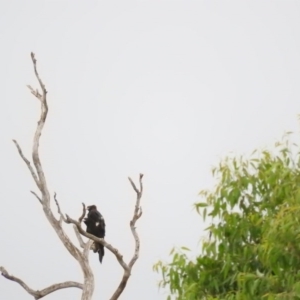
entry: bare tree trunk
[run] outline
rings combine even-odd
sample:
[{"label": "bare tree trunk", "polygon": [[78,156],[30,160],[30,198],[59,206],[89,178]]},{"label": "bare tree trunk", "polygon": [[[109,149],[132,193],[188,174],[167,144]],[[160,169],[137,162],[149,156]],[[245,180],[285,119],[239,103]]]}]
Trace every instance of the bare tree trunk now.
[{"label": "bare tree trunk", "polygon": [[[32,156],[33,166],[23,153],[21,148],[15,139],[13,140],[20,156],[27,166],[40,192],[40,196],[32,190],[31,192],[39,201],[43,208],[44,214],[65,247],[70,254],[80,265],[83,275],[83,284],[71,281],[61,283],[57,283],[41,290],[33,290],[22,280],[17,277],[10,275],[4,267],[0,267],[1,274],[6,278],[20,284],[35,299],[39,299],[47,295],[60,289],[75,287],[82,290],[81,300],[91,300],[94,292],[94,276],[90,266],[88,257],[91,246],[94,242],[100,243],[113,253],[124,270],[124,274],[120,283],[110,300],[114,300],[119,298],[125,288],[131,273],[132,267],[138,258],[140,242],[136,231],[135,224],[142,214],[140,205],[143,189],[142,181],[143,175],[140,173],[139,182],[140,186],[138,190],[133,181],[129,178],[130,183],[137,195],[136,203],[132,220],[130,222],[130,227],[135,240],[135,250],[132,258],[128,264],[124,262],[123,257],[117,249],[105,241],[85,232],[81,227],[81,223],[86,213],[85,205],[83,202],[83,209],[82,214],[77,221],[72,219],[67,215],[65,217],[61,210],[55,193],[53,198],[56,203],[59,215],[59,220],[54,215],[50,206],[51,198],[42,166],[39,155],[39,144],[41,135],[48,115],[47,92],[46,88],[41,79],[37,70],[37,62],[33,53],[31,53],[31,57],[33,64],[35,75],[39,83],[41,90],[41,94],[38,90],[28,86],[32,94],[40,101],[41,107],[40,117],[38,122],[33,141]],[[82,251],[76,247],[65,232],[62,225],[63,222],[68,223],[73,223],[75,232]],[[84,242],[81,235],[89,238],[88,242]]]}]

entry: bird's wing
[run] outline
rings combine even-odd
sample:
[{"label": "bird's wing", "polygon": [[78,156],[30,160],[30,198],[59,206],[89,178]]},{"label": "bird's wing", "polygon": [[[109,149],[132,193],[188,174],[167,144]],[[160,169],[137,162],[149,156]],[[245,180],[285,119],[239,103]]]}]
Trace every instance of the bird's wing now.
[{"label": "bird's wing", "polygon": [[95,222],[99,222],[101,220],[102,216],[99,211],[95,210],[93,210],[88,213],[88,218],[94,221]]}]

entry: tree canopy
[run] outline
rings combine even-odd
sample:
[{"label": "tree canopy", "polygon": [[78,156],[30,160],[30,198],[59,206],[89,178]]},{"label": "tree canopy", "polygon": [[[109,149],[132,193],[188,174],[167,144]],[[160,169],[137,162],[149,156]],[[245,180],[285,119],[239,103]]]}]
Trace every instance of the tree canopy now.
[{"label": "tree canopy", "polygon": [[205,299],[209,300],[218,299],[267,299],[300,299],[300,166],[299,151],[296,145],[290,142],[287,134],[282,141],[277,143],[271,150],[255,151],[249,156],[235,157],[228,157],[211,171],[217,183],[213,189],[200,191],[201,202],[195,204],[196,209],[204,221],[209,221],[207,241],[202,242],[200,253],[194,260],[189,257],[189,249],[184,247],[171,251],[171,262],[166,263],[160,261],[154,266],[154,270],[160,273],[162,277],[159,286],[168,288],[170,293],[167,299],[190,300]]}]

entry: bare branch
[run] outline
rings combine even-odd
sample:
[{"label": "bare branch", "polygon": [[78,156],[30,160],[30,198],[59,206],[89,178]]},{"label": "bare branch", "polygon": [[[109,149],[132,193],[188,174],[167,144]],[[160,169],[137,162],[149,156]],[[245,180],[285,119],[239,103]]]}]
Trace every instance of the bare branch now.
[{"label": "bare branch", "polygon": [[39,82],[40,86],[42,90],[42,95],[37,91],[39,90],[34,91],[30,86],[28,86],[32,93],[34,95],[40,100],[41,104],[41,113],[36,130],[34,137],[32,154],[33,162],[37,172],[39,180],[39,187],[41,191],[46,196],[42,198],[45,202],[50,203],[50,195],[47,186],[45,177],[39,156],[39,151],[38,153],[40,137],[42,133],[43,127],[44,127],[48,112],[47,97],[47,92],[45,86],[42,81],[38,73],[37,68],[37,61],[35,57],[34,53],[31,53],[31,57],[33,64],[36,77]]},{"label": "bare branch", "polygon": [[137,260],[139,256],[140,242],[139,237],[136,231],[135,225],[136,221],[140,218],[142,214],[142,210],[140,206],[140,202],[142,197],[143,187],[142,181],[143,175],[144,174],[140,174],[139,179],[140,189],[138,190],[132,179],[129,176],[128,178],[133,188],[137,195],[135,207],[133,217],[131,221],[130,222],[130,227],[135,240],[135,249],[134,254],[128,265],[128,269],[124,269],[124,273],[120,283],[110,300],[114,300],[118,299],[120,295],[121,295],[125,288],[128,280],[131,274],[131,271],[134,264]]},{"label": "bare branch", "polygon": [[[92,240],[87,240],[89,241],[85,243],[83,248],[84,248],[83,252],[83,256],[88,258],[89,252],[89,251],[91,247],[94,243],[94,241]],[[73,225],[76,229],[77,233],[78,232],[77,227],[74,225]],[[79,235],[81,238],[80,234]]]},{"label": "bare branch", "polygon": [[82,203],[83,209],[82,215],[81,215],[79,219],[79,223],[81,223],[86,214],[86,207],[84,203]]},{"label": "bare branch", "polygon": [[[101,239],[84,231],[81,226],[81,223],[72,219],[66,214],[66,222],[71,223],[75,225],[79,233],[88,238],[96,242],[101,244],[114,254],[116,258],[122,267],[124,271],[121,281],[119,285],[114,293],[110,299],[111,300],[117,300],[124,290],[126,286],[131,273],[132,268],[134,264],[137,260],[139,256],[140,242],[135,226],[137,220],[141,217],[142,213],[142,208],[141,210],[140,203],[141,199],[143,190],[143,186],[142,182],[143,174],[140,174],[139,181],[140,185],[140,189],[137,188],[133,181],[130,177],[128,178],[133,188],[137,195],[135,207],[133,217],[130,223],[130,227],[135,240],[135,249],[134,254],[128,265],[124,262],[123,257],[120,253],[118,249],[114,248],[111,244],[107,243],[104,239]],[[87,244],[85,246],[85,252],[89,248]]]},{"label": "bare branch", "polygon": [[142,179],[144,175],[145,174],[140,173],[139,176],[140,190],[141,195],[143,192],[143,184]]},{"label": "bare branch", "polygon": [[37,78],[39,82],[41,88],[43,92],[43,96],[45,96],[47,93],[45,86],[42,81],[38,73],[37,68],[37,61],[33,52],[31,52],[31,56],[34,66],[34,71]]},{"label": "bare branch", "polygon": [[43,204],[42,201],[42,199],[33,191],[29,191],[41,202],[39,203]]},{"label": "bare branch", "polygon": [[[84,284],[70,281],[53,285],[40,291],[31,289],[20,279],[11,275],[2,267],[0,267],[3,276],[8,279],[19,283],[26,291],[37,299],[39,299],[59,289],[71,287],[76,287],[83,290],[81,300],[91,300],[94,289],[94,276],[89,264],[88,255],[93,242],[101,244],[114,254],[120,265],[122,266],[124,273],[120,283],[110,300],[117,300],[123,291],[131,274],[132,268],[139,256],[140,242],[135,226],[136,222],[142,215],[142,211],[140,203],[143,192],[142,173],[139,177],[139,190],[130,177],[128,178],[137,196],[133,216],[130,222],[130,226],[135,242],[135,248],[133,256],[128,265],[124,262],[122,254],[115,248],[104,240],[86,232],[82,229],[81,224],[86,214],[86,208],[83,202],[83,211],[77,222],[66,215],[65,217],[61,210],[55,192],[54,197],[60,219],[56,219],[51,209],[50,204],[51,199],[44,172],[39,155],[39,147],[40,139],[46,120],[48,112],[47,95],[47,90],[37,71],[37,61],[33,52],[31,55],[35,75],[40,85],[41,93],[38,89],[34,89],[29,85],[27,86],[33,95],[40,101],[41,107],[40,116],[37,125],[33,140],[32,157],[34,167],[31,166],[30,162],[24,155],[18,143],[14,140],[14,142],[21,157],[26,164],[41,193],[41,197],[31,190],[31,192],[41,203],[46,217],[65,247],[69,252],[79,263],[84,276]],[[75,246],[65,232],[62,226],[63,221],[66,223],[72,223],[78,240],[80,245],[83,250],[82,252]],[[90,239],[87,243],[84,242],[81,235]]]},{"label": "bare branch", "polygon": [[140,207],[140,210],[138,215],[137,218],[138,220],[142,215],[142,207]]},{"label": "bare branch", "polygon": [[[59,205],[58,206],[60,213],[60,220],[57,220],[54,216],[50,206],[50,194],[47,185],[46,180],[39,155],[39,144],[41,135],[44,127],[48,112],[47,95],[47,91],[41,79],[37,70],[37,62],[33,53],[31,53],[31,57],[33,64],[36,77],[39,82],[42,93],[37,90],[35,91],[29,86],[32,94],[37,97],[41,104],[41,111],[40,116],[34,136],[32,152],[33,163],[37,173],[39,181],[39,188],[41,192],[43,201],[43,209],[46,217],[56,232],[61,241],[70,254],[77,260],[81,267],[84,277],[84,283],[82,295],[82,300],[91,300],[94,289],[94,277],[88,261],[88,257],[83,254],[72,242],[65,232],[62,227],[62,221],[64,218],[60,210]],[[56,201],[57,205],[58,201]]]},{"label": "bare branch", "polygon": [[83,253],[75,246],[62,228],[62,222],[65,218],[60,209],[58,201],[55,196],[56,203],[60,216],[60,220],[56,219],[51,209],[50,204],[51,199],[43,169],[39,155],[39,144],[41,135],[44,127],[48,112],[47,95],[47,91],[41,79],[37,70],[37,62],[33,53],[31,53],[31,57],[33,64],[35,75],[39,83],[41,90],[41,94],[38,89],[34,90],[30,85],[28,87],[33,95],[40,101],[41,107],[40,116],[37,125],[33,140],[32,157],[34,168],[30,165],[29,159],[28,161],[23,154],[21,149],[17,142],[14,140],[16,146],[21,157],[29,169],[41,193],[41,198],[36,193],[32,192],[42,204],[45,215],[51,225],[67,250],[79,263],[84,276],[84,282],[82,296],[81,300],[91,300],[94,288],[94,277],[88,261],[88,251]]},{"label": "bare branch", "polygon": [[[33,163],[35,167],[37,173],[38,179],[38,186],[40,191],[42,195],[43,203],[43,208],[45,215],[57,234],[60,239],[71,255],[77,260],[79,260],[81,256],[79,249],[74,245],[64,231],[61,225],[61,219],[60,221],[55,218],[51,210],[50,205],[50,194],[46,183],[46,179],[43,170],[41,162],[39,156],[39,143],[43,128],[47,117],[48,112],[47,97],[46,99],[47,93],[45,86],[42,81],[38,73],[37,68],[37,62],[33,53],[31,53],[31,57],[33,64],[36,77],[39,82],[40,86],[42,90],[42,96],[38,91],[34,91],[31,87],[29,87],[32,93],[40,100],[41,104],[41,112],[40,116],[35,133],[33,141],[33,146],[32,153]],[[16,144],[18,149],[21,156],[22,156],[19,149],[17,142]],[[60,215],[62,219],[63,218],[61,213]]]},{"label": "bare branch", "polygon": [[[87,243],[84,242],[81,235],[80,234],[76,226],[77,225],[73,225],[73,228],[75,232],[77,238],[79,242],[81,248],[86,249],[85,246],[86,248]],[[79,223],[81,223],[86,213],[86,207],[84,203],[82,203],[83,207],[83,211],[82,214],[79,219]],[[88,249],[89,251],[90,247],[89,245]],[[66,220],[65,222],[67,223]]]},{"label": "bare branch", "polygon": [[62,222],[63,221],[65,222],[66,220],[62,212],[61,211],[59,203],[56,197],[57,193],[56,195],[56,191],[54,194],[54,198],[58,211],[58,212],[60,216],[60,220],[59,221],[61,226]]},{"label": "bare branch", "polygon": [[80,283],[72,281],[69,281],[61,283],[54,284],[42,290],[34,290],[29,287],[25,282],[17,277],[14,276],[9,274],[5,268],[1,266],[0,269],[1,274],[7,279],[15,282],[19,284],[31,295],[36,299],[40,299],[49,294],[58,290],[68,288],[75,287],[81,289],[83,289],[83,285]]},{"label": "bare branch", "polygon": [[136,193],[139,193],[139,191],[136,186],[132,179],[129,177],[128,178],[133,188]]},{"label": "bare branch", "polygon": [[42,101],[42,96],[39,92],[38,89],[34,90],[30,85],[27,85],[27,86],[30,90],[33,95],[41,101]]},{"label": "bare branch", "polygon": [[77,225],[73,225],[73,228],[75,232],[77,238],[79,242],[81,248],[85,248],[86,244],[83,240],[76,226]]},{"label": "bare branch", "polygon": [[[57,206],[58,212],[60,216],[60,220],[59,221],[61,226],[63,220],[66,223],[68,223],[67,220],[63,214],[60,207],[59,203],[57,199],[57,193],[54,193],[54,199]],[[87,243],[84,242],[81,236],[78,231],[77,227],[74,225],[73,227],[78,240],[81,248],[85,249]],[[83,202],[83,212],[79,219],[80,220],[82,220],[86,212],[85,204]],[[83,255],[85,255],[84,253]]]},{"label": "bare branch", "polygon": [[36,184],[39,189],[40,189],[40,185],[39,180],[33,168],[30,163],[30,162],[24,155],[21,148],[16,140],[13,140],[14,143],[18,151],[18,152],[22,159],[26,164]]},{"label": "bare branch", "polygon": [[71,218],[67,215],[66,216],[66,222],[69,223],[74,224],[77,228],[80,234],[96,242],[101,244],[114,254],[120,264],[124,270],[128,270],[128,266],[126,264],[123,259],[123,257],[120,253],[118,249],[114,248],[111,244],[107,243],[104,239],[100,238],[88,233],[82,229],[81,224],[77,221]]}]

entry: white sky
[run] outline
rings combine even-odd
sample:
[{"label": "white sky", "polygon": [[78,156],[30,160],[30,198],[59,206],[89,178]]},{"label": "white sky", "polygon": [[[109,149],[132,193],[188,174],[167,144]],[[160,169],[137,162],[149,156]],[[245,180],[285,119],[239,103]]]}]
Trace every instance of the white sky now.
[{"label": "white sky", "polygon": [[[135,196],[127,180],[128,174],[137,180],[139,172],[144,173],[145,194],[142,203],[144,213],[137,227],[141,240],[141,253],[122,299],[166,299],[156,286],[158,276],[152,272],[152,265],[159,259],[167,259],[170,248],[183,245],[196,249],[204,227],[192,206],[200,189],[211,186],[211,166],[217,164],[220,158],[232,151],[239,154],[271,144],[287,130],[298,131],[297,116],[300,111],[300,1],[127,1],[0,1],[0,75],[2,87],[0,91],[0,138],[1,156],[0,265],[4,265],[11,273],[24,279],[32,288],[40,289],[59,281],[81,280],[81,270],[63,247],[44,217],[38,201],[28,192],[32,189],[37,190],[24,164],[18,156],[11,139],[17,139],[26,154],[30,155],[32,138],[38,116],[39,104],[26,88],[26,84],[37,86],[33,73],[29,52],[36,52],[40,73],[48,89],[49,117],[42,139],[41,154],[51,192],[56,191],[64,212],[76,218],[81,214],[81,202],[97,205],[105,218],[107,226],[107,240],[123,252],[127,261],[133,253],[133,240],[129,228]],[[95,299],[108,299],[121,278],[122,270],[112,255],[107,250],[103,264],[99,264],[97,255],[90,254],[90,260],[96,276]],[[0,278],[0,299],[33,299],[16,284]],[[49,300],[80,299],[80,290],[70,289],[47,296]]]}]

